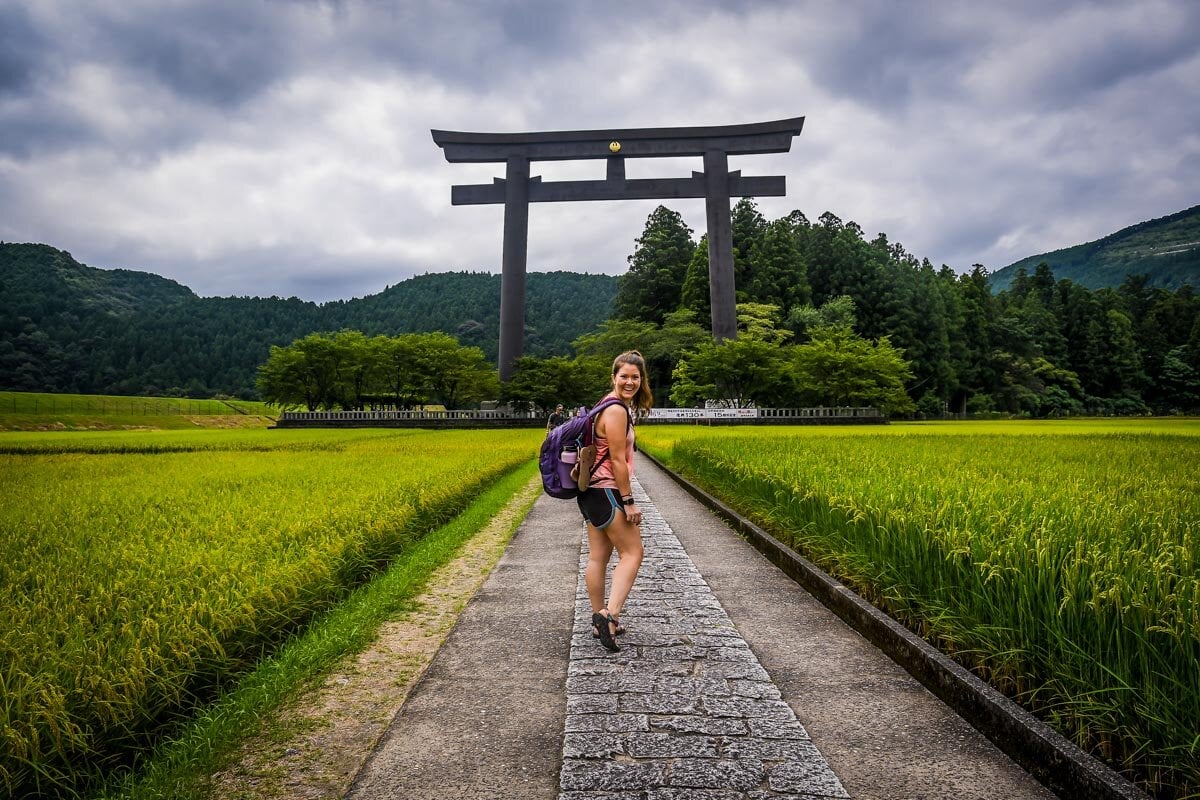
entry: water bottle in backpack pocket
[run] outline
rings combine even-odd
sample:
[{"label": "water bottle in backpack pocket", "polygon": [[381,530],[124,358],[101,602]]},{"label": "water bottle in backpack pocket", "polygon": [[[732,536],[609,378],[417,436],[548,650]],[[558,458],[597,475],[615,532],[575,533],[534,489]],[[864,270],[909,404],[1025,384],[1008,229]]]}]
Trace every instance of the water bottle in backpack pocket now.
[{"label": "water bottle in backpack pocket", "polygon": [[600,412],[611,405],[624,403],[616,398],[608,398],[598,404],[585,415],[574,417],[550,431],[543,442],[539,457],[539,467],[545,492],[558,499],[572,499],[586,489],[595,466],[594,421]]},{"label": "water bottle in backpack pocket", "polygon": [[557,466],[559,486],[569,486],[577,483],[578,447],[573,443],[569,443],[562,448]]}]

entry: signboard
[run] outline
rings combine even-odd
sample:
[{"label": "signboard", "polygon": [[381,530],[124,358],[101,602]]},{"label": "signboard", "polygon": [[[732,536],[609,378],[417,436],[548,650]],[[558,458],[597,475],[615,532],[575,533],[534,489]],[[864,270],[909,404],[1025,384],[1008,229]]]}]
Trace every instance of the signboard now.
[{"label": "signboard", "polygon": [[649,415],[650,419],[675,419],[684,420],[707,419],[754,418],[759,417],[759,409],[755,408],[713,409],[667,408],[652,408]]}]

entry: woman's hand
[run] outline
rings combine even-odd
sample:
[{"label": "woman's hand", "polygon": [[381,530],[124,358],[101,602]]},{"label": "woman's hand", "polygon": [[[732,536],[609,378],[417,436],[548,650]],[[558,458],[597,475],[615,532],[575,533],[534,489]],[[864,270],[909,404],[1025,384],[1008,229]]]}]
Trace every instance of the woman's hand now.
[{"label": "woman's hand", "polygon": [[623,507],[629,522],[634,525],[640,525],[642,521],[642,513],[636,504],[631,504]]}]

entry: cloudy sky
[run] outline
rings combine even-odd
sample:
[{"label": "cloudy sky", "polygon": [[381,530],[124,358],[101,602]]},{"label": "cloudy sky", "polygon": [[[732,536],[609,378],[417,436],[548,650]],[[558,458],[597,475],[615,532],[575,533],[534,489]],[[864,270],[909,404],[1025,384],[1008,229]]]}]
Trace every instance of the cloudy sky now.
[{"label": "cloudy sky", "polygon": [[[94,267],[141,269],[174,278],[203,295],[293,295],[317,301],[364,296],[418,273],[466,269],[499,272],[503,206],[450,206],[450,184],[488,182],[503,166],[446,163],[429,130],[521,131],[734,124],[806,116],[804,131],[787,154],[730,159],[745,175],[785,174],[789,195],[757,201],[769,219],[799,208],[813,220],[826,210],[859,223],[869,237],[881,231],[920,257],[964,271],[977,261],[994,270],[1022,257],[1094,239],[1128,225],[1200,204],[1200,2],[1180,0],[980,2],[861,0],[846,2],[539,2],[300,2],[240,0],[0,0],[0,240],[48,242]],[[620,274],[655,201],[536,204],[530,208],[529,267]],[[700,159],[629,161],[629,177],[687,176]],[[603,177],[602,161],[533,164],[546,179]],[[700,236],[704,228],[703,200],[670,201]]]}]

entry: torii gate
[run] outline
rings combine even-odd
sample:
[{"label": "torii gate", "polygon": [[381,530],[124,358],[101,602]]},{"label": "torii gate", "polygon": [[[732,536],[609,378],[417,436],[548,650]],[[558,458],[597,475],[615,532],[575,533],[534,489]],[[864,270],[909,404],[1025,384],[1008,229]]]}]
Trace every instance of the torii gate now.
[{"label": "torii gate", "polygon": [[[745,125],[516,133],[484,133],[431,130],[433,138],[449,162],[506,162],[506,178],[495,178],[492,184],[452,185],[452,205],[505,204],[499,344],[499,378],[509,381],[515,361],[523,353],[529,203],[589,200],[706,198],[712,328],[716,341],[736,338],[736,322],[730,197],[786,195],[784,176],[743,177],[739,171],[728,171],[728,155],[788,152],[792,138],[800,134],[805,117]],[[685,178],[625,179],[625,157],[703,157],[704,171]],[[540,176],[530,177],[530,161],[607,159],[607,179],[543,182]]]}]

